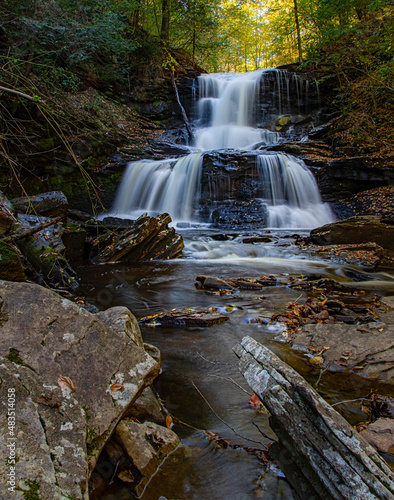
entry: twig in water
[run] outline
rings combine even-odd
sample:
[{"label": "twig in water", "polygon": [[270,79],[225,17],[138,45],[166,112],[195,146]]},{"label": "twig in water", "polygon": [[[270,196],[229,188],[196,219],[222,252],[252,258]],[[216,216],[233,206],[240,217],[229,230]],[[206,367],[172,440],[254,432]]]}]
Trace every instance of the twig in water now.
[{"label": "twig in water", "polygon": [[116,475],[116,471],[117,472],[120,461],[120,459],[119,459],[116,464],[115,470],[113,475],[109,483],[110,486],[113,482]]},{"label": "twig in water", "polygon": [[368,399],[368,396],[363,396],[365,397],[356,398],[351,400],[347,400],[341,401],[331,404],[331,406],[333,406],[341,404],[354,402],[366,399]]},{"label": "twig in water", "polygon": [[326,367],[324,370],[320,370],[320,373],[318,378],[315,384],[316,390],[318,386],[318,385],[320,382],[322,375],[328,370],[332,363],[330,362]]},{"label": "twig in water", "polygon": [[213,377],[229,381],[235,385],[244,392],[250,397],[252,396],[252,394],[246,390],[232,379],[231,377],[224,377],[216,375],[208,375],[208,377]]},{"label": "twig in water", "polygon": [[198,388],[192,380],[192,384],[202,398],[206,403],[211,410],[219,420],[231,430],[238,436],[248,441],[262,445],[264,447],[265,451],[268,451],[268,448],[262,442],[253,440],[244,436],[240,434],[232,427],[225,421],[220,417],[210,404],[205,397]]},{"label": "twig in water", "polygon": [[197,351],[197,355],[198,355],[205,361],[212,364],[217,365],[230,365],[230,363],[221,363],[213,361],[212,361],[208,359],[203,356]]}]

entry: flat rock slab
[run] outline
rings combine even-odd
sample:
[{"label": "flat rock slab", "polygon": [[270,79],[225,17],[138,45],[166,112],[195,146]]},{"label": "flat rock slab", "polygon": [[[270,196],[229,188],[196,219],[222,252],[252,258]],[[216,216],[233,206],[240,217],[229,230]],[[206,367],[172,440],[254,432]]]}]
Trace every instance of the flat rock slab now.
[{"label": "flat rock slab", "polygon": [[325,324],[321,323],[304,325],[299,331],[295,333],[291,344],[294,349],[301,349],[310,353],[311,357],[315,357],[317,353],[328,347],[322,354],[322,368],[328,367],[329,371],[352,371],[365,378],[376,378],[385,382],[394,383],[394,336],[393,311],[380,314],[381,321],[358,325],[341,323]]},{"label": "flat rock slab", "polygon": [[366,270],[371,271],[376,270],[379,266],[384,255],[384,249],[375,243],[364,243],[362,244],[349,244],[327,245],[320,246],[314,245],[309,246],[308,250],[326,259],[332,260],[341,263],[357,265]]},{"label": "flat rock slab", "polygon": [[[88,498],[87,480],[101,450],[124,414],[143,389],[157,376],[160,366],[144,349],[136,345],[134,338],[126,332],[120,332],[122,324],[131,323],[121,307],[114,330],[96,316],[49,290],[33,284],[0,281],[0,326],[1,428],[0,447],[2,456],[8,457],[7,439],[9,435],[6,418],[8,389],[15,389],[16,405],[15,435],[16,439],[16,491],[28,491],[36,487],[40,499]],[[0,474],[4,481],[10,467],[4,460],[0,461]],[[22,493],[16,493],[15,498],[24,498]]]},{"label": "flat rock slab", "polygon": [[223,323],[229,320],[228,316],[222,314],[215,311],[200,311],[193,309],[182,309],[178,310],[173,310],[168,312],[164,312],[149,316],[140,319],[139,323],[151,326],[192,327],[209,327],[214,325]]},{"label": "flat rock slab", "polygon": [[394,420],[390,418],[380,418],[372,423],[365,429],[361,430],[360,434],[367,441],[376,449],[381,453],[385,453],[390,455],[394,455]]}]

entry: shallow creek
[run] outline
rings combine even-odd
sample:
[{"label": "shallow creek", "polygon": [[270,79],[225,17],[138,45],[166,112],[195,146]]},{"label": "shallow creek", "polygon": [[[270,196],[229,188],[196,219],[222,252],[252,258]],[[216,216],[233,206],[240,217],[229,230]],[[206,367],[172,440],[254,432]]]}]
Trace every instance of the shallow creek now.
[{"label": "shallow creek", "polygon": [[[394,294],[394,276],[386,273],[367,274],[356,268],[310,258],[295,245],[289,231],[269,231],[270,241],[263,243],[242,243],[243,235],[231,235],[228,241],[217,241],[211,237],[219,233],[208,228],[182,230],[185,241],[184,258],[172,261],[84,267],[77,269],[82,281],[80,293],[101,309],[119,305],[127,306],[137,318],[174,308],[189,307],[199,309],[214,307],[229,316],[229,322],[207,328],[185,328],[141,327],[144,341],[156,345],[162,352],[162,372],[154,384],[166,407],[176,422],[174,429],[180,436],[184,446],[167,458],[139,498],[146,500],[157,500],[161,495],[169,499],[196,500],[250,499],[255,498],[292,499],[291,488],[276,467],[267,467],[257,453],[244,449],[250,447],[261,449],[270,442],[261,433],[272,436],[267,416],[249,404],[251,391],[237,369],[237,359],[232,351],[233,346],[247,334],[266,345],[300,372],[312,383],[316,383],[320,374],[318,370],[307,363],[303,354],[291,351],[287,345],[275,340],[283,327],[269,321],[271,315],[284,310],[290,301],[304,300],[304,294],[283,285],[267,287],[259,291],[247,290],[227,295],[218,295],[194,288],[195,278],[200,274],[226,278],[255,278],[271,275],[284,282],[290,276],[317,274],[355,285],[348,276],[362,272],[369,280],[356,285],[373,293]],[[356,379],[324,373],[319,382],[319,391],[331,403],[368,395],[371,386]],[[122,484],[112,483],[103,500],[137,498]],[[353,423],[365,420],[359,403],[335,406]],[[208,430],[232,444],[241,445],[245,448],[219,447],[202,430]],[[256,317],[267,318],[255,323]]]}]

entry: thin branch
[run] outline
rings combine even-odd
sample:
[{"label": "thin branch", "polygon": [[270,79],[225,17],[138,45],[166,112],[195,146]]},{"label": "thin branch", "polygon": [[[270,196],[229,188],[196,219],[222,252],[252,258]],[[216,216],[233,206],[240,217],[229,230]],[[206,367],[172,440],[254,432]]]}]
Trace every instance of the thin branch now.
[{"label": "thin branch", "polygon": [[208,375],[208,377],[214,377],[218,378],[231,382],[244,392],[250,397],[252,396],[252,394],[246,390],[240,385],[236,382],[230,377],[224,377],[216,375]]},{"label": "thin branch", "polygon": [[60,222],[62,220],[61,216],[56,218],[52,219],[36,226],[28,230],[21,232],[17,233],[0,240],[3,242],[17,241],[17,240],[25,238],[32,235],[41,230],[44,229],[49,226],[54,225]]},{"label": "thin branch", "polygon": [[36,102],[38,99],[34,97],[28,95],[22,92],[12,89],[6,87],[0,86],[0,90],[15,94],[25,98],[32,101]]},{"label": "thin branch", "polygon": [[248,441],[259,444],[266,450],[264,451],[268,451],[268,448],[262,442],[250,439],[240,434],[232,427],[225,421],[220,417],[207,400],[192,380],[192,384],[202,398],[217,418],[232,431],[238,436]]}]

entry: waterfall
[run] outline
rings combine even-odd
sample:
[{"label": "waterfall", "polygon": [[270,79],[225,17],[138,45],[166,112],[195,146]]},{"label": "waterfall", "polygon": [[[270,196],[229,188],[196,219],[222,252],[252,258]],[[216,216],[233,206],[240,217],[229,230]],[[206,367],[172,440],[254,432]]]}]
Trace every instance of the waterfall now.
[{"label": "waterfall", "polygon": [[[155,213],[168,212],[174,221],[188,221],[201,222],[209,220],[209,212],[220,210],[220,200],[237,200],[237,191],[233,173],[241,168],[242,159],[251,154],[255,156],[255,166],[248,182],[259,186],[253,191],[253,197],[260,200],[268,212],[267,226],[272,227],[312,228],[329,222],[333,219],[329,206],[322,203],[315,179],[303,162],[288,155],[264,153],[263,148],[285,141],[283,137],[271,123],[283,113],[290,113],[293,104],[299,112],[306,104],[308,84],[303,78],[282,70],[259,70],[244,74],[213,74],[198,76],[198,100],[196,108],[194,149],[201,151],[180,158],[157,161],[146,160],[129,163],[118,191],[112,214],[122,217],[138,217],[142,212]],[[220,174],[211,169],[207,174],[204,160],[209,161],[218,149],[221,155],[220,163],[223,168]],[[213,184],[229,189],[228,194],[210,190]],[[202,192],[203,179],[208,177],[209,193]],[[238,187],[238,193],[242,193],[243,199],[247,190]],[[204,209],[200,210],[199,201],[204,199]],[[232,160],[225,161],[227,150]]]},{"label": "waterfall", "polygon": [[258,155],[258,167],[263,193],[263,200],[266,204],[268,211],[268,226],[278,228],[309,228],[328,223],[333,219],[329,206],[322,203],[315,179],[303,162],[287,155],[278,154],[276,155]]},{"label": "waterfall", "polygon": [[169,212],[174,220],[189,221],[193,220],[193,216],[199,199],[199,190],[201,174],[202,153],[197,153],[175,160],[154,161],[144,160],[130,163],[127,168],[118,191],[112,212],[117,216],[126,218],[137,217],[143,212],[154,214]]}]

